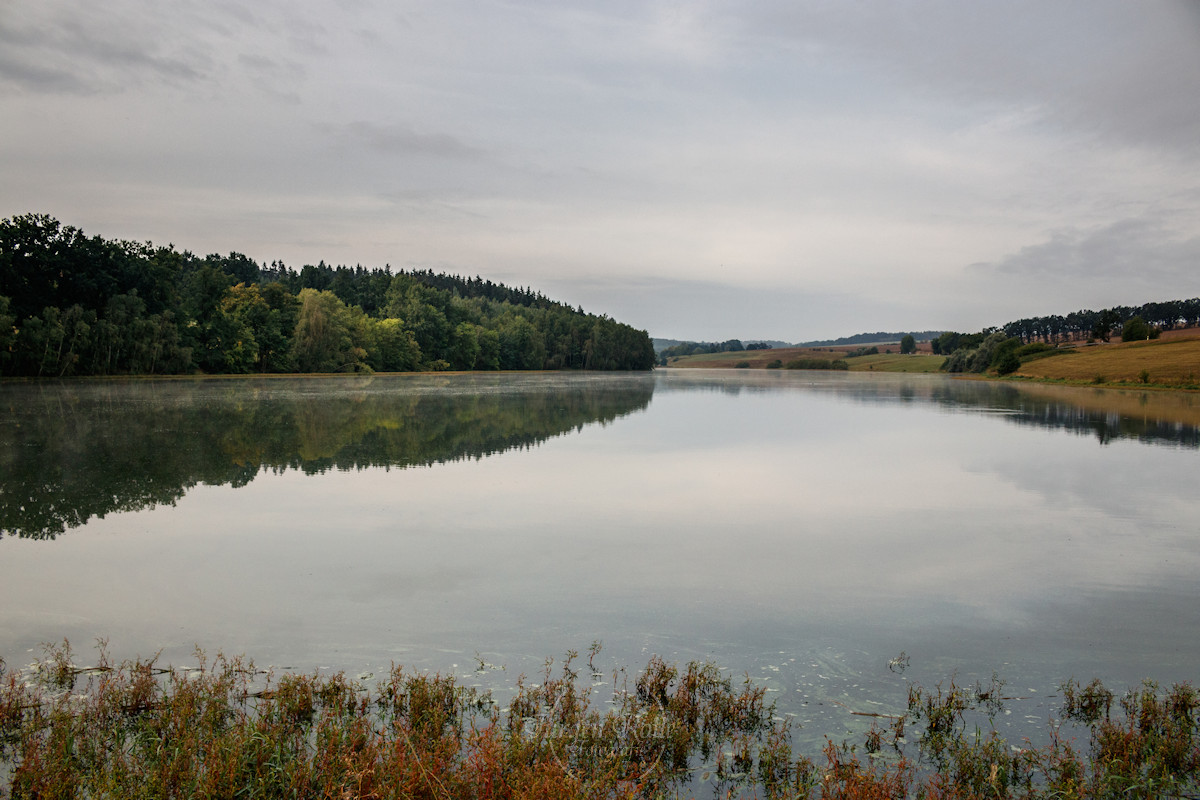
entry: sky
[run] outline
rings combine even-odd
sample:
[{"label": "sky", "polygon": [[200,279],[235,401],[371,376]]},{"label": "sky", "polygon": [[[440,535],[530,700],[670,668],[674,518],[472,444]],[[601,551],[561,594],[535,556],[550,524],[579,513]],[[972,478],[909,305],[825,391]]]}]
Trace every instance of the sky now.
[{"label": "sky", "polygon": [[408,0],[0,0],[0,219],[37,211],[103,238],[170,244],[197,254],[242,252],[259,262],[425,268],[524,286],[668,339],[809,341],[870,331],[975,330],[1021,318],[1200,295],[1200,2],[1193,0],[838,1]]}]

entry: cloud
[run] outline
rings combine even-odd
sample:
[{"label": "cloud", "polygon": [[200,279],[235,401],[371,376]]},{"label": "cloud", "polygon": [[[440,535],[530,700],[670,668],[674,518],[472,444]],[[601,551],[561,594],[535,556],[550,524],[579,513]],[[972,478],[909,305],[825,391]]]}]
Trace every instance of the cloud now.
[{"label": "cloud", "polygon": [[[446,133],[418,133],[407,125],[397,124],[383,125],[368,121],[355,121],[332,129],[355,142],[377,151],[395,154],[457,159],[475,159],[485,154],[483,150],[473,147]],[[326,130],[331,127],[322,125]]]},{"label": "cloud", "polygon": [[1200,7],[1188,0],[1160,0],[1142,3],[1084,2],[1045,3],[1033,0],[999,3],[961,3],[950,0],[920,0],[908,3],[787,4],[768,2],[733,7],[729,20],[749,35],[785,42],[805,60],[826,62],[843,75],[857,76],[850,89],[861,97],[865,87],[893,88],[892,96],[909,101],[917,97],[954,99],[962,110],[990,108],[999,113],[1021,110],[1042,125],[1131,144],[1192,150],[1200,134],[1200,105],[1187,100],[1200,95]]},{"label": "cloud", "polygon": [[973,269],[1027,279],[1053,278],[1064,280],[1133,279],[1162,286],[1164,291],[1170,291],[1174,276],[1200,270],[1200,235],[1185,233],[1167,223],[1167,219],[1144,216],[1117,220],[1110,223],[1089,228],[1067,227],[1050,232],[1046,241],[1027,246],[996,262],[971,265]]},{"label": "cloud", "polygon": [[0,19],[0,42],[5,53],[0,59],[0,79],[25,91],[80,93],[122,90],[151,79],[172,83],[196,81],[204,76],[210,65],[202,51],[181,46],[163,33],[148,17],[119,5],[66,7],[53,1],[37,7],[19,3]]}]

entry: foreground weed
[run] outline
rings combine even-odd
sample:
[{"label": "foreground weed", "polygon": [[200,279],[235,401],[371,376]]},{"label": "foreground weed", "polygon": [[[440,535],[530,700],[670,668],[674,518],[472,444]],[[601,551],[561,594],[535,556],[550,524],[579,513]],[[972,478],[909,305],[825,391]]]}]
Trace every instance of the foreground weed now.
[{"label": "foreground weed", "polygon": [[[625,798],[697,796],[890,800],[905,798],[1122,798],[1191,797],[1200,794],[1200,695],[1187,683],[1164,691],[1150,682],[1118,698],[1098,682],[1063,684],[1062,726],[1082,729],[1089,739],[1082,749],[1054,723],[1048,745],[1015,749],[987,725],[1003,701],[1000,679],[968,688],[949,680],[930,691],[910,689],[908,713],[885,727],[872,726],[863,747],[830,741],[816,758],[793,752],[790,729],[750,679],[735,680],[710,663],[670,664],[655,656],[640,674],[612,686],[611,711],[594,709],[592,681],[578,681],[574,651],[556,665],[550,660],[536,682],[520,677],[508,708],[444,675],[408,672],[397,666],[371,689],[339,675],[271,675],[238,658],[197,656],[198,669],[161,669],[154,659],[110,665],[102,646],[97,667],[79,668],[65,642],[27,672],[13,672],[0,660],[0,778],[13,798],[472,798]],[[589,650],[587,668],[594,674],[596,652]],[[906,723],[915,736],[904,740]]]}]

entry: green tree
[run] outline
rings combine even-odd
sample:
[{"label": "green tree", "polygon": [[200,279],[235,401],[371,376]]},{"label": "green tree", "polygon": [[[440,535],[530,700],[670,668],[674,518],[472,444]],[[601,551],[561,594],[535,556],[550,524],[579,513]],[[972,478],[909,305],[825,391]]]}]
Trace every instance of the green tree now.
[{"label": "green tree", "polygon": [[302,289],[299,296],[300,308],[293,338],[293,354],[297,368],[302,372],[338,372],[370,369],[365,360],[367,352],[355,338],[355,320],[343,302],[328,290]]},{"label": "green tree", "polygon": [[8,297],[0,295],[0,375],[7,374],[14,354],[13,352],[17,339],[17,330],[15,326],[17,319],[16,315],[10,313],[11,302]]},{"label": "green tree", "polygon": [[475,366],[476,370],[500,370],[500,336],[496,330],[480,327],[477,330],[477,340],[479,347],[479,353]]},{"label": "green tree", "polygon": [[1137,341],[1150,339],[1155,337],[1156,331],[1139,316],[1135,316],[1125,322],[1123,326],[1121,335],[1122,341]]},{"label": "green tree", "polygon": [[453,330],[447,358],[453,370],[469,370],[474,369],[480,352],[476,325],[465,321],[459,323]]},{"label": "green tree", "polygon": [[900,346],[900,350],[901,354],[913,354],[917,350],[915,338],[911,334],[907,334],[901,339]]},{"label": "green tree", "polygon": [[1112,332],[1116,325],[1120,323],[1120,316],[1114,309],[1104,309],[1097,317],[1091,331],[1093,338],[1100,339],[1105,342],[1109,342],[1111,337]]},{"label": "green tree", "polygon": [[394,318],[388,318],[371,322],[372,345],[368,349],[368,363],[376,370],[390,372],[416,371],[421,365],[421,351],[411,332],[405,328],[401,320]]},{"label": "green tree", "polygon": [[514,370],[531,370],[542,369],[545,359],[545,347],[540,333],[534,325],[523,316],[514,315],[505,321],[499,329],[500,351],[500,368]]},{"label": "green tree", "polygon": [[221,301],[217,321],[213,325],[221,330],[219,345],[223,372],[236,374],[257,371],[261,363],[259,342],[256,335],[260,331],[266,332],[271,320],[271,310],[257,286],[248,286],[244,283],[238,283],[226,291]]},{"label": "green tree", "polygon": [[299,300],[280,283],[274,282],[260,285],[257,290],[269,309],[266,318],[257,323],[254,333],[259,346],[258,370],[264,372],[289,372],[293,370],[291,339],[295,329],[300,307]]}]

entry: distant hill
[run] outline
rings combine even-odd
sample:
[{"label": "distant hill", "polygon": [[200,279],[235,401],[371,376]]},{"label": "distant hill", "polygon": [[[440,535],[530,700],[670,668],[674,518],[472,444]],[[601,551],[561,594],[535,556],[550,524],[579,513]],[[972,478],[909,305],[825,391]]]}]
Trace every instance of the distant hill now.
[{"label": "distant hill", "polygon": [[[661,338],[652,338],[652,344],[655,352],[659,353],[666,349],[683,344],[710,344],[706,342],[696,342],[689,340],[680,340]],[[746,345],[761,343],[769,345],[773,348],[793,347],[794,345],[785,341],[748,338],[740,340]]]},{"label": "distant hill", "polygon": [[824,347],[848,345],[862,345],[899,343],[902,338],[907,335],[912,335],[916,341],[929,341],[941,335],[943,331],[906,332],[886,332],[864,333],[832,340],[812,341],[798,344],[802,347]]},{"label": "distant hill", "polygon": [[660,338],[652,338],[652,345],[655,352],[660,352],[666,348],[675,346],[683,343],[683,340],[679,340]]}]

